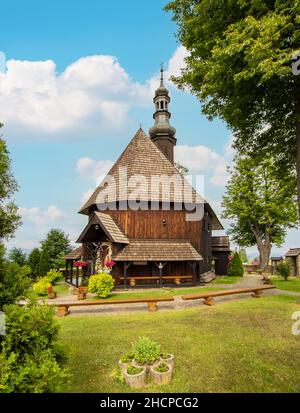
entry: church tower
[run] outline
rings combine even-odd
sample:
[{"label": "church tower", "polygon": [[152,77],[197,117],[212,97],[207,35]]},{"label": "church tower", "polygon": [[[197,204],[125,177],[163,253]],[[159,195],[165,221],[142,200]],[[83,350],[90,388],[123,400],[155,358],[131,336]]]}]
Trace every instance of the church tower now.
[{"label": "church tower", "polygon": [[176,129],[170,125],[169,121],[171,117],[171,114],[168,110],[168,106],[170,102],[169,91],[164,85],[163,68],[161,68],[161,73],[160,86],[155,92],[155,96],[153,100],[155,107],[155,112],[153,116],[155,122],[154,126],[150,128],[149,133],[151,139],[164,154],[173,164],[174,161],[174,147],[177,141],[175,137]]}]

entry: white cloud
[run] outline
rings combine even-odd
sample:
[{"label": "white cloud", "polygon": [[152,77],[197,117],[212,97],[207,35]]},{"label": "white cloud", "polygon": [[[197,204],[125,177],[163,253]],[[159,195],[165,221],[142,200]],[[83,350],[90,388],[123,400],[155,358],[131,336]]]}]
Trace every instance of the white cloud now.
[{"label": "white cloud", "polygon": [[225,158],[220,155],[211,149],[203,145],[193,146],[183,145],[179,145],[175,147],[175,160],[189,169],[190,173],[197,174],[205,174],[209,173],[212,175],[210,181],[216,186],[224,186],[227,181],[227,170],[226,168],[227,164]]},{"label": "white cloud", "polygon": [[82,157],[84,158],[80,158],[77,162],[76,168],[78,173],[83,176],[87,176],[87,177],[95,180],[98,185],[102,179],[108,172],[113,165],[113,161],[109,160],[100,160],[98,161],[88,157]]},{"label": "white cloud", "polygon": [[55,63],[51,60],[37,62],[12,60],[7,61],[7,71],[0,74],[0,97],[1,119],[8,127],[12,126],[16,128],[22,126],[41,133],[56,133],[90,124],[96,122],[98,126],[105,126],[115,129],[123,125],[127,118],[128,112],[131,106],[142,106],[151,102],[149,84],[142,85],[132,80],[114,57],[101,55],[82,57],[68,66],[62,74],[57,75]]},{"label": "white cloud", "polygon": [[65,217],[65,215],[57,206],[53,205],[49,206],[46,210],[42,211],[37,207],[27,208],[23,207],[19,208],[19,213],[21,214],[23,221],[28,221],[32,222],[37,226],[42,226],[47,223],[52,223],[64,217]]}]

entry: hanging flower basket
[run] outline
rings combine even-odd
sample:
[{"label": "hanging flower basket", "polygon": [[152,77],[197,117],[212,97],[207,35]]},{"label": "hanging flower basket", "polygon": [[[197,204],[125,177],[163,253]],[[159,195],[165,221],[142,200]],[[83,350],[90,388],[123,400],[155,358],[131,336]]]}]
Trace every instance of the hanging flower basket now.
[{"label": "hanging flower basket", "polygon": [[76,261],[74,265],[76,266],[74,267],[83,267],[81,268],[86,267],[90,264],[88,262],[84,261]]}]

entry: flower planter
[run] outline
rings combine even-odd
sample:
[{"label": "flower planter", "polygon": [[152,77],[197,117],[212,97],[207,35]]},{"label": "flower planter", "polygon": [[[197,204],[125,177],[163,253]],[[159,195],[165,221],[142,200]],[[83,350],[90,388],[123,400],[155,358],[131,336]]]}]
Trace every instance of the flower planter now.
[{"label": "flower planter", "polygon": [[151,364],[142,364],[138,362],[135,360],[132,361],[132,365],[135,367],[145,367],[146,371],[146,374],[150,373],[150,369],[155,367],[160,363],[160,359]]},{"label": "flower planter", "polygon": [[171,366],[170,365],[166,363],[169,368],[169,370],[165,372],[161,372],[155,371],[155,367],[151,367],[150,370],[150,375],[154,383],[158,385],[166,385],[171,383],[173,370]]},{"label": "flower planter", "polygon": [[86,295],[88,294],[85,293],[78,293],[77,295],[77,299],[80,300],[85,300],[86,299]]},{"label": "flower planter", "polygon": [[48,292],[47,298],[50,299],[55,299],[56,297],[56,292],[54,291],[49,293]]},{"label": "flower planter", "polygon": [[132,388],[140,388],[145,387],[146,383],[146,369],[147,368],[143,367],[143,370],[139,373],[132,375],[128,374],[126,369],[124,372],[123,370],[123,375],[125,379],[125,382]]},{"label": "flower planter", "polygon": [[132,362],[125,363],[121,361],[121,358],[118,363],[119,363],[119,367],[121,371],[122,372],[126,372],[129,365],[132,365]]},{"label": "flower planter", "polygon": [[161,354],[161,361],[167,363],[165,364],[169,364],[171,367],[173,371],[174,367],[174,356],[171,354],[166,354],[170,357],[164,358]]}]

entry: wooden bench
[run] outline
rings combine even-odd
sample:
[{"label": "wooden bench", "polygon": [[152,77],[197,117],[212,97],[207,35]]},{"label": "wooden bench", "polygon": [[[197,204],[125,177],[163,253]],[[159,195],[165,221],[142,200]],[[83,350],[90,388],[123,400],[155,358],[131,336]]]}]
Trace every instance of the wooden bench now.
[{"label": "wooden bench", "polygon": [[149,312],[153,312],[157,311],[157,302],[169,302],[174,301],[174,297],[169,297],[165,296],[167,297],[147,298],[126,299],[114,300],[104,300],[85,302],[78,302],[66,303],[54,304],[57,308],[56,315],[61,317],[68,315],[70,311],[68,307],[76,307],[101,305],[118,304],[128,304],[143,303],[147,303]]},{"label": "wooden bench", "polygon": [[261,296],[264,290],[272,289],[276,288],[276,287],[272,285],[267,285],[269,286],[261,286],[248,288],[238,289],[226,290],[218,291],[214,291],[206,293],[193,294],[183,295],[182,298],[184,300],[189,300],[204,299],[204,300],[203,304],[211,306],[215,304],[215,301],[212,299],[215,297],[230,295],[248,293],[253,293],[252,296],[256,298],[262,297]]},{"label": "wooden bench", "polygon": [[[160,277],[158,276],[148,276],[134,277],[130,276],[126,278],[129,283],[129,285],[133,287],[136,286],[136,281],[142,280],[147,281],[157,280],[156,281],[160,280]],[[192,280],[192,276],[164,276],[163,275],[162,280],[172,280],[174,281],[176,285],[180,285],[182,280]],[[118,278],[122,281],[124,281],[124,277],[122,277]]]}]

